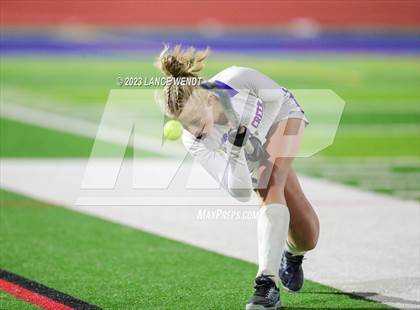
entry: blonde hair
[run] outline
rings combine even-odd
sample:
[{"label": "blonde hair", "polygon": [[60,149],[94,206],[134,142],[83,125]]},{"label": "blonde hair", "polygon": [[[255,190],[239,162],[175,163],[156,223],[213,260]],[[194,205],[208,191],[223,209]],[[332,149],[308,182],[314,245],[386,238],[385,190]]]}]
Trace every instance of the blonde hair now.
[{"label": "blonde hair", "polygon": [[[204,67],[204,62],[210,53],[209,48],[202,50],[196,50],[193,46],[183,50],[180,45],[176,45],[171,51],[169,45],[165,44],[164,48],[158,57],[155,64],[160,70],[164,74],[168,77],[175,78],[199,78],[198,74]],[[182,112],[186,102],[192,97],[196,96],[200,97],[200,91],[197,85],[193,85],[194,83],[183,85],[176,83],[166,83],[165,87],[163,91],[162,98],[159,102],[162,112],[173,119],[177,119]]]}]

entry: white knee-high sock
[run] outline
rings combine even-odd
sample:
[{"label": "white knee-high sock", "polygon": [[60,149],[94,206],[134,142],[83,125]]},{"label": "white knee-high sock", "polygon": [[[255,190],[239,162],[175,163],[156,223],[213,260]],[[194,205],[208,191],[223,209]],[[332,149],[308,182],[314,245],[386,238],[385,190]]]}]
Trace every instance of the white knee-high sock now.
[{"label": "white knee-high sock", "polygon": [[276,283],[277,287],[279,286],[279,279],[278,275],[282,254],[285,246],[288,233],[290,215],[287,206],[280,204],[270,204],[268,205],[263,205],[259,211],[257,227],[258,225],[258,255],[259,269],[257,275],[258,277],[262,274],[271,276],[272,280]]},{"label": "white knee-high sock", "polygon": [[290,253],[295,256],[298,255],[303,255],[307,252],[306,251],[302,251],[297,248],[291,243],[287,240],[286,242],[285,249],[286,250]]}]

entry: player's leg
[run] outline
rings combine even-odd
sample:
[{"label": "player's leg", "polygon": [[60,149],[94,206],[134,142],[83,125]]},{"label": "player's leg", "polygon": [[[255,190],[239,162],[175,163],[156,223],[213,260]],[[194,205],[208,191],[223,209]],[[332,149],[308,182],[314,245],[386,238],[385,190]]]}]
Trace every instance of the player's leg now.
[{"label": "player's leg", "polygon": [[316,213],[311,204],[306,197],[301,187],[293,167],[290,167],[284,191],[286,201],[290,214],[290,220],[288,240],[289,245],[295,252],[303,252],[311,250],[316,247],[319,235],[319,221]]},{"label": "player's leg", "polygon": [[284,287],[292,291],[298,291],[302,288],[304,281],[304,276],[302,266],[302,261],[305,253],[315,247],[318,240],[319,232],[319,223],[318,218],[310,203],[304,194],[300,185],[297,177],[292,167],[289,170],[289,174],[286,182],[285,191],[286,202],[290,213],[289,235],[286,244],[286,249],[282,258],[281,266],[279,272],[279,276]]},{"label": "player's leg", "polygon": [[258,252],[259,268],[256,280],[256,290],[253,296],[247,305],[247,309],[276,309],[280,307],[279,284],[280,280],[278,274],[280,263],[287,237],[289,228],[289,211],[286,205],[286,201],[284,191],[290,167],[297,150],[304,128],[303,121],[299,119],[290,119],[274,124],[267,137],[267,141],[265,146],[268,156],[261,161],[259,183],[257,193],[261,198],[262,206],[259,212],[258,223]]},{"label": "player's leg", "polygon": [[298,118],[289,118],[273,124],[267,136],[267,140],[264,146],[267,156],[261,160],[259,171],[259,180],[257,192],[263,204],[278,203],[286,204],[285,189],[292,163],[297,152],[302,138],[305,125],[303,120]]}]

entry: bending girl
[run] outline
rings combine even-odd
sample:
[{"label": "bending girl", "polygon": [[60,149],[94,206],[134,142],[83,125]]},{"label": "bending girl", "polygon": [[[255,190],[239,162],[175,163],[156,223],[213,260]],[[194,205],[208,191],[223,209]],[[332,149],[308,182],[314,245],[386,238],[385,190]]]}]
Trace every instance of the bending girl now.
[{"label": "bending girl", "polygon": [[[185,146],[193,156],[205,169],[215,179],[234,197],[240,201],[248,201],[253,190],[262,201],[257,223],[258,229],[258,261],[259,267],[255,281],[255,292],[246,305],[246,309],[277,309],[281,307],[279,288],[280,282],[287,290],[300,291],[304,281],[302,266],[303,255],[316,246],[319,233],[319,222],[316,214],[302,190],[292,164],[308,121],[302,109],[289,91],[258,71],[251,68],[232,66],[221,71],[209,80],[212,85],[225,90],[230,97],[233,109],[242,117],[241,125],[236,128],[229,122],[217,93],[203,87],[170,83],[166,85],[164,91],[164,100],[161,108],[166,115],[181,122],[184,128],[182,139]],[[209,51],[197,51],[191,47],[185,50],[177,45],[173,50],[166,45],[157,60],[157,65],[166,76],[176,78],[198,78],[198,73],[202,70]],[[258,139],[264,150],[264,155],[257,161],[252,161],[244,146],[251,139]]]}]

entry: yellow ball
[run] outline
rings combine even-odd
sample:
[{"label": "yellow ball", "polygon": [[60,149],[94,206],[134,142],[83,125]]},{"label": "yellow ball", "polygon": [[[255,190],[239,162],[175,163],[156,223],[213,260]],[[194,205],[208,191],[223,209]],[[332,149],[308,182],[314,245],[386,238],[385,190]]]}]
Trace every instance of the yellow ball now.
[{"label": "yellow ball", "polygon": [[183,128],[180,122],[175,120],[170,120],[165,124],[163,132],[164,138],[170,140],[176,140],[180,138],[182,134],[183,130]]}]

